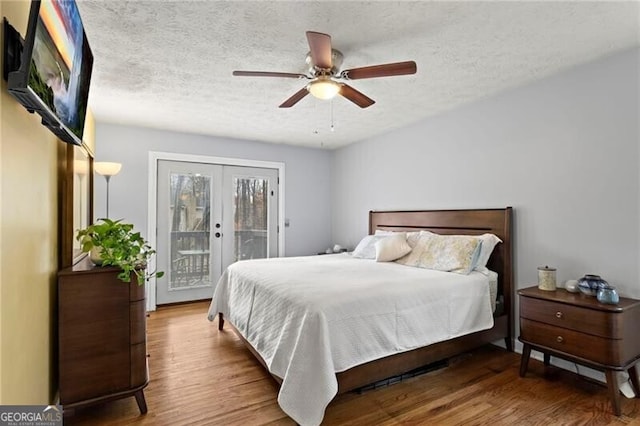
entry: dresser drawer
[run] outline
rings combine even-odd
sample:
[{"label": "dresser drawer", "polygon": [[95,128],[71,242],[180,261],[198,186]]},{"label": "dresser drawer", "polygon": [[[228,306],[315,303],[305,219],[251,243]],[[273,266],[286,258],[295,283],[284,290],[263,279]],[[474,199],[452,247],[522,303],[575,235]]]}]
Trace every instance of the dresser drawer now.
[{"label": "dresser drawer", "polygon": [[132,345],[130,355],[131,356],[130,363],[130,385],[132,388],[140,386],[147,382],[148,377],[146,346],[145,342],[140,344]]},{"label": "dresser drawer", "polygon": [[146,336],[146,318],[145,301],[143,300],[134,302],[130,302],[130,343],[133,344],[144,343]]},{"label": "dresser drawer", "polygon": [[145,299],[145,285],[139,285],[137,282],[137,276],[132,273],[131,281],[131,285],[129,286],[130,292],[130,301],[137,301]]},{"label": "dresser drawer", "polygon": [[122,366],[127,367],[129,362],[129,352],[120,351],[116,353],[107,353],[70,360],[60,361],[59,365],[60,377],[60,403],[64,405],[99,397],[105,394],[121,392],[129,388],[129,369]]},{"label": "dresser drawer", "polygon": [[583,307],[533,298],[520,296],[520,317],[555,326],[569,329],[597,336],[614,339],[621,339],[623,334],[621,325],[622,315]]},{"label": "dresser drawer", "polygon": [[614,340],[579,332],[572,330],[521,318],[521,340],[528,343],[545,347],[573,356],[605,365],[612,366],[624,365],[629,359],[624,359],[622,344],[622,340]]}]

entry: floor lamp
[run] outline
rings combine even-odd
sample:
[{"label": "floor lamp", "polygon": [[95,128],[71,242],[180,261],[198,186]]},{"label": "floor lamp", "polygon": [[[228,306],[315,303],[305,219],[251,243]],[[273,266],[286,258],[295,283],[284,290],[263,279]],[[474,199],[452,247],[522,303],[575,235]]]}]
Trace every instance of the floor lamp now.
[{"label": "floor lamp", "polygon": [[105,177],[106,181],[106,218],[109,218],[109,184],[111,176],[113,176],[119,173],[122,167],[122,163],[108,162],[94,162],[94,168],[95,172]]}]

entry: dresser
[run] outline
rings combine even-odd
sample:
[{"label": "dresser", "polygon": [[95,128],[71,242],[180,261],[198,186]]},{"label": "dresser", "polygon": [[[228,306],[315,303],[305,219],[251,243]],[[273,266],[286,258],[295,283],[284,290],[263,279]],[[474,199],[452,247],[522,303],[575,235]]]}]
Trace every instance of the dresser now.
[{"label": "dresser", "polygon": [[96,267],[87,258],[76,265],[58,272],[58,362],[60,402],[66,415],[72,414],[75,408],[131,396],[135,397],[141,413],[147,412],[143,389],[148,385],[148,372],[146,354],[146,322],[145,287],[138,285],[134,275],[131,283],[124,283],[117,278],[118,269],[111,267]]},{"label": "dresser", "polygon": [[545,365],[549,365],[551,355],[605,372],[607,384],[613,409],[616,415],[621,415],[620,394],[615,371],[628,371],[636,395],[640,395],[640,387],[636,365],[640,358],[640,342],[638,331],[640,327],[640,300],[621,298],[618,305],[607,305],[601,303],[594,297],[559,289],[555,291],[544,291],[534,287],[518,290],[520,305],[520,340],[524,345],[519,376],[524,377],[527,371],[531,350],[537,350],[543,353]]}]

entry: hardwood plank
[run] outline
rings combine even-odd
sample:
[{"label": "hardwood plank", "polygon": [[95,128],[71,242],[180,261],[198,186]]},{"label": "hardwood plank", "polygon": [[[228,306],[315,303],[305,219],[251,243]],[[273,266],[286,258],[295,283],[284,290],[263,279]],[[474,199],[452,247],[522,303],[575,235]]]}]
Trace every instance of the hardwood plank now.
[{"label": "hardwood plank", "polygon": [[[611,410],[606,387],[567,371],[552,366],[545,368],[542,362],[531,359],[526,377],[519,378],[520,355],[489,346],[452,359],[447,367],[385,387],[358,393],[353,392],[338,396],[327,408],[323,425],[380,425],[384,426],[413,425],[532,425],[551,424],[574,425],[623,425],[640,426],[640,399],[621,398],[622,416],[616,417]],[[148,317],[147,345],[149,354],[150,382],[145,392],[149,413],[140,416],[134,397],[80,410],[64,423],[71,425],[264,425],[290,426],[295,424],[277,405],[278,385],[231,331],[217,331],[217,324],[206,321],[207,301],[158,309]]]}]

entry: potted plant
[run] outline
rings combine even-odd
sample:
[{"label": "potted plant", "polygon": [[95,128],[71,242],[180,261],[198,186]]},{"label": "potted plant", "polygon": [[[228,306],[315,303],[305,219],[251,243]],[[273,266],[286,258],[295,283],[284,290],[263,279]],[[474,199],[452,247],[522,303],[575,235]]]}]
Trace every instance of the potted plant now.
[{"label": "potted plant", "polygon": [[160,279],[165,273],[161,271],[148,272],[146,268],[149,260],[156,252],[138,232],[134,232],[132,224],[122,223],[122,219],[118,220],[111,220],[106,217],[83,229],[78,230],[76,238],[81,244],[83,252],[90,252],[90,258],[96,264],[104,266],[115,266],[122,270],[118,275],[119,279],[125,282],[130,282],[132,272],[136,275],[139,286],[154,276]]}]

